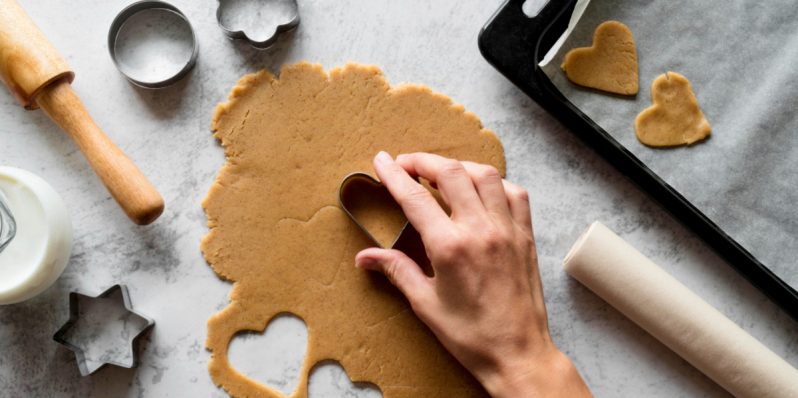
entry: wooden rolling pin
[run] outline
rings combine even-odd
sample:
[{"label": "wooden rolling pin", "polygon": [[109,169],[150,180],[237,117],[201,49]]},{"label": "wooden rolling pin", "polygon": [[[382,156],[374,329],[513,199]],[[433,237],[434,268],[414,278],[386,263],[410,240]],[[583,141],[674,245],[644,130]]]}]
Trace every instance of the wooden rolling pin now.
[{"label": "wooden rolling pin", "polygon": [[74,75],[65,61],[15,0],[0,0],[0,76],[20,103],[27,109],[40,108],[73,139],[103,183],[131,220],[140,225],[146,225],[157,219],[164,210],[164,202],[160,194],[138,168],[102,131],[94,122],[71,86]]}]

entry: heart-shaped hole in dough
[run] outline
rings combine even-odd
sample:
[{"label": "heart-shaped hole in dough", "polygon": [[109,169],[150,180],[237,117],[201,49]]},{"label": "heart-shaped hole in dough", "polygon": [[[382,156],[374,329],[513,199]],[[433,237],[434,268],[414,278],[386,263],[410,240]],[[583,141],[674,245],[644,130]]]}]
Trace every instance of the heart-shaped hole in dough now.
[{"label": "heart-shaped hole in dough", "polygon": [[300,372],[303,368],[303,363],[307,348],[308,330],[304,322],[299,318],[291,314],[285,313],[273,318],[262,333],[251,331],[239,332],[232,340],[228,349],[228,358],[237,370],[252,379],[258,381],[287,395],[295,391],[301,376]]},{"label": "heart-shaped hole in dough", "polygon": [[383,248],[392,248],[407,226],[408,221],[400,206],[391,195],[387,188],[377,180],[365,173],[353,173],[344,178],[339,189],[339,201],[342,208],[375,244]]},{"label": "heart-shaped hole in dough", "polygon": [[570,81],[578,85],[622,95],[635,95],[638,91],[638,67],[635,41],[631,31],[627,26],[617,21],[606,21],[598,26],[594,33],[593,43],[591,47],[575,48],[568,52],[561,67]]},{"label": "heart-shaped hole in dough", "polygon": [[312,369],[309,382],[308,398],[338,398],[342,397],[363,398],[382,398],[383,395],[378,387],[371,383],[365,382],[352,382],[345,370],[337,361],[328,360],[317,363]]},{"label": "heart-shaped hole in dough", "polygon": [[689,82],[683,75],[670,71],[657,77],[652,84],[651,95],[653,104],[641,112],[635,119],[635,128],[636,134],[641,143],[654,147],[670,147],[682,145],[689,145],[707,138],[711,133],[711,128],[700,107]]}]

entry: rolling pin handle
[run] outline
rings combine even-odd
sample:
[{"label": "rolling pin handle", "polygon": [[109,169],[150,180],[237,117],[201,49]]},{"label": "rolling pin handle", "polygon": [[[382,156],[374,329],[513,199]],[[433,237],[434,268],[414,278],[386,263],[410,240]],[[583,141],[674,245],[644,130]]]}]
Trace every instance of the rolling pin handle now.
[{"label": "rolling pin handle", "polygon": [[74,140],[95,172],[103,182],[111,194],[132,221],[140,225],[150,224],[160,216],[164,209],[164,201],[156,189],[138,168],[101,130],[95,123],[66,79],[61,79],[41,89],[35,98],[36,102],[43,111]]}]

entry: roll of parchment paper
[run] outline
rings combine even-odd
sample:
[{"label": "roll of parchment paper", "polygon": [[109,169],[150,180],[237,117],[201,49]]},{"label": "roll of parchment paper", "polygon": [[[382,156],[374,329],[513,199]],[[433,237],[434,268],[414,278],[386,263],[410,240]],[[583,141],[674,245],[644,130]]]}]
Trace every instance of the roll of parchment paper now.
[{"label": "roll of parchment paper", "polygon": [[798,397],[798,371],[785,361],[647,258],[601,223],[595,222],[577,241],[564,260],[564,268],[568,273],[679,355],[735,396],[747,398],[775,398]]}]

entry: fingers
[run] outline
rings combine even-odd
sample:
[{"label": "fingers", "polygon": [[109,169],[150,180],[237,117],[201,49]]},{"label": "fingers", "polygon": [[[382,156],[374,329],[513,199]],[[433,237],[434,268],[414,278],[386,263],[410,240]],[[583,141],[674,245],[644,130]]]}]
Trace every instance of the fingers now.
[{"label": "fingers", "polygon": [[508,202],[501,175],[495,167],[491,166],[467,161],[463,161],[462,163],[470,176],[486,209],[492,213],[502,217],[510,217],[510,211]]},{"label": "fingers", "polygon": [[423,238],[436,230],[447,229],[452,222],[428,190],[415,181],[410,175],[385,152],[380,151],[375,158],[374,163],[375,169],[381,181],[388,189],[393,197],[402,208],[409,221]]},{"label": "fingers", "polygon": [[356,267],[380,272],[386,276],[392,284],[398,288],[407,298],[415,310],[432,292],[432,283],[422,270],[414,261],[401,251],[390,249],[369,248],[358,253],[355,259]]},{"label": "fingers", "polygon": [[518,185],[505,181],[503,181],[504,190],[506,194],[507,200],[511,215],[516,224],[523,228],[527,233],[532,234],[532,225],[531,212],[528,192]]},{"label": "fingers", "polygon": [[461,162],[430,153],[400,154],[395,161],[410,174],[422,177],[436,186],[451,209],[455,219],[459,215],[473,214],[484,209],[482,203],[469,174]]},{"label": "fingers", "polygon": [[375,167],[380,178],[403,209],[408,219],[422,236],[429,236],[432,231],[446,228],[450,220],[429,192],[410,177],[408,173],[423,177],[439,188],[454,213],[471,214],[486,209],[494,215],[511,218],[525,231],[532,234],[532,224],[528,193],[518,185],[505,181],[494,167],[467,161],[460,162],[432,154],[420,153],[401,155],[394,162],[387,153],[381,152],[375,158]]}]

